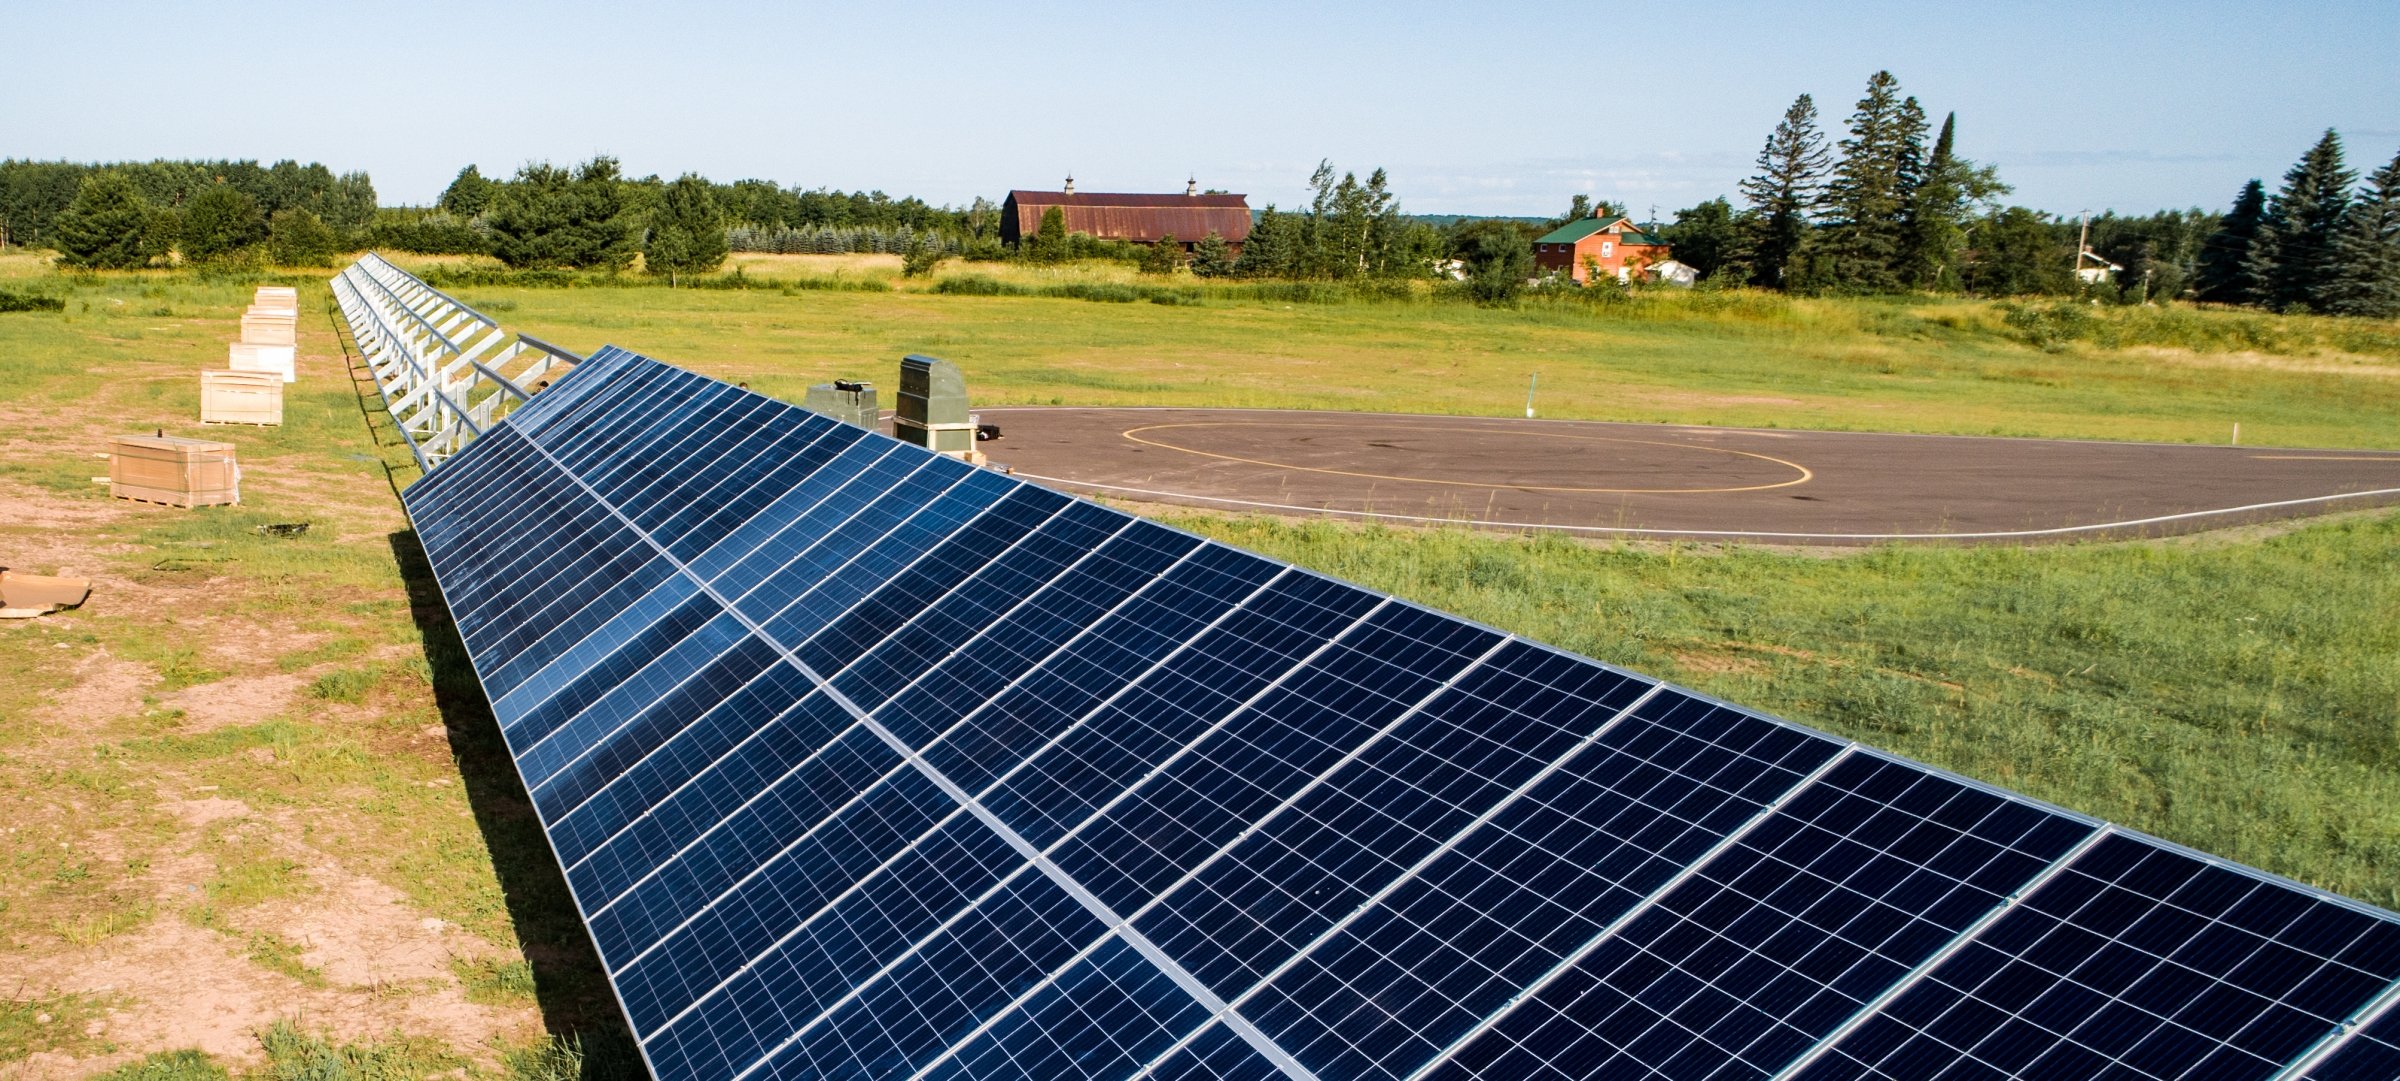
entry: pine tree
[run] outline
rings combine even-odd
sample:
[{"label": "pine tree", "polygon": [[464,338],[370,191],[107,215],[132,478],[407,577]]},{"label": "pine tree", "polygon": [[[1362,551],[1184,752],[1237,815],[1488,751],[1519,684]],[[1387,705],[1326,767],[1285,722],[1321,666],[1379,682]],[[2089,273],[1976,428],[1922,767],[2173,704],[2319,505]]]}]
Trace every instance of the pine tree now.
[{"label": "pine tree", "polygon": [[2319,311],[2325,300],[2323,290],[2332,268],[2332,246],[2345,214],[2355,174],[2344,167],[2339,136],[2331,129],[2286,173],[2284,187],[2268,204],[2246,264],[2260,302],[2274,311]]},{"label": "pine tree", "polygon": [[601,156],[571,172],[543,162],[521,167],[514,181],[501,189],[486,220],[494,235],[494,254],[512,268],[553,267],[620,270],[629,265],[640,244],[639,224],[629,212],[616,160]]},{"label": "pine tree", "polygon": [[1233,272],[1235,263],[1230,253],[1230,246],[1221,234],[1212,231],[1196,244],[1189,267],[1196,278],[1218,278],[1230,276]]},{"label": "pine tree", "polygon": [[1811,96],[1802,93],[1788,109],[1755,160],[1760,173],[1742,181],[1740,187],[1753,212],[1759,232],[1752,244],[1754,283],[1781,289],[1789,266],[1805,240],[1813,218],[1819,208],[1829,156]]},{"label": "pine tree", "polygon": [[1902,245],[1902,211],[1910,199],[1912,183],[1921,171],[1924,116],[1914,98],[1900,99],[1898,82],[1887,70],[1873,75],[1849,122],[1849,136],[1839,143],[1842,154],[1826,193],[1831,220],[1826,238],[1830,284],[1850,290],[1872,292],[1892,290],[1900,283],[1897,271]]},{"label": "pine tree", "polygon": [[179,247],[185,262],[206,263],[221,260],[242,250],[262,243],[268,238],[268,226],[257,202],[249,195],[227,184],[217,184],[203,190],[185,207]]},{"label": "pine tree", "polygon": [[51,230],[63,265],[76,268],[119,269],[143,267],[165,252],[153,224],[154,213],[144,201],[130,178],[118,169],[105,169],[84,177],[73,199],[53,218]]},{"label": "pine tree", "polygon": [[728,252],[724,220],[712,185],[702,177],[688,173],[665,187],[658,207],[652,213],[648,238],[643,250],[645,267],[650,274],[669,276],[671,284],[679,284],[680,277],[711,272],[723,264]]},{"label": "pine tree", "polygon": [[489,209],[496,185],[490,180],[482,176],[475,164],[470,164],[461,169],[453,181],[440,196],[437,205],[443,210],[462,218],[474,218]]},{"label": "pine tree", "polygon": [[2323,310],[2336,314],[2377,318],[2400,317],[2400,154],[2370,177],[2367,188],[2353,201],[2333,244],[2331,273],[2323,291]]},{"label": "pine tree", "polygon": [[2250,274],[2250,255],[2265,213],[2266,197],[2261,181],[2253,179],[2246,183],[2229,212],[2220,219],[2217,228],[2205,241],[2198,258],[2196,296],[2198,300],[2228,304],[2254,304],[2260,302],[2256,279]]}]

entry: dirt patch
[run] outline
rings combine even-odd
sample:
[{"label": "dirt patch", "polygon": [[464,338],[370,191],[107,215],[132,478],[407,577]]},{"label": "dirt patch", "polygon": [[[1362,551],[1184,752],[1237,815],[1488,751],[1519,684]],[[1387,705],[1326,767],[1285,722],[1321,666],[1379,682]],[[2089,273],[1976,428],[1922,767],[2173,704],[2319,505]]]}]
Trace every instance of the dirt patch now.
[{"label": "dirt patch", "polygon": [[48,720],[79,730],[140,712],[146,692],[157,681],[156,673],[147,665],[116,658],[103,652],[84,653],[75,663],[73,688],[57,693],[42,714]]},{"label": "dirt patch", "polygon": [[2186,367],[2256,369],[2309,374],[2332,374],[2370,378],[2400,378],[2400,367],[2387,359],[2340,353],[2327,353],[2304,357],[2281,356],[2248,351],[2220,353],[2197,353],[2188,350],[2156,346],[2127,347],[2124,352]]},{"label": "dirt patch", "polygon": [[340,988],[369,989],[424,980],[449,981],[453,958],[486,956],[493,949],[442,921],[417,915],[400,892],[370,878],[322,866],[311,871],[319,889],[303,897],[260,905],[244,914],[238,922],[243,928],[278,933],[301,948],[301,963],[322,973],[327,981]]},{"label": "dirt patch", "polygon": [[1768,666],[1756,658],[1718,653],[1691,651],[1677,651],[1669,653],[1674,662],[1686,671],[1716,675],[1760,675],[1768,671]]},{"label": "dirt patch", "polygon": [[277,673],[235,677],[190,687],[163,697],[160,704],[184,713],[177,731],[195,733],[262,721],[288,709],[297,699],[305,681],[300,675]]}]

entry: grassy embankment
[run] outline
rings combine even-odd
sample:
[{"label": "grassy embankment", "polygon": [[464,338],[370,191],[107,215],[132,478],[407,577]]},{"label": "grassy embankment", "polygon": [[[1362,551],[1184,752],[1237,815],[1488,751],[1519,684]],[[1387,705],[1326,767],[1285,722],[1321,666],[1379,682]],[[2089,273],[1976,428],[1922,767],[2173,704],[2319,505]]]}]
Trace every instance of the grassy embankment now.
[{"label": "grassy embankment", "polygon": [[[64,296],[66,311],[0,314],[0,498],[43,517],[0,526],[0,563],[98,574],[103,590],[85,610],[0,627],[0,669],[18,674],[0,704],[0,799],[20,809],[0,850],[0,969],[38,974],[0,1006],[0,1066],[48,1050],[102,1068],[166,1050],[87,1033],[89,1021],[177,1006],[138,986],[78,991],[66,975],[175,942],[193,976],[245,981],[271,1000],[392,1021],[389,1028],[306,1036],[359,1062],[437,1062],[489,1075],[553,1070],[543,1031],[605,1041],[613,1020],[510,772],[409,547],[385,474],[407,459],[339,374],[318,290],[305,293],[304,365],[280,430],[210,430],[241,445],[248,505],[189,513],[110,503],[88,480],[101,436],[151,426],[196,435],[194,369],[218,365],[249,285],[166,273],[61,278],[20,257],[0,257],[0,288]],[[1630,546],[1184,515],[1182,525],[2389,906],[2400,899],[2400,516],[2384,512],[2277,533],[2019,550],[1890,549],[1828,557],[1748,549]],[[884,290],[462,287],[507,323],[578,347],[613,341],[788,396],[832,374],[880,376],[900,352],[934,351],[967,364],[980,401],[1313,406],[1510,414],[1526,370],[1541,368],[1546,416],[2213,441],[2236,418],[2248,443],[2396,447],[2395,358],[2370,328],[2211,313],[2100,313],[2156,337],[2188,321],[2244,350],[2023,345],[1990,304],[1669,298],[1595,311],[1539,303],[1509,312],[1421,302],[1306,304],[1206,295],[1197,306],[943,295],[900,281]],[[363,880],[391,891],[406,915],[453,925],[446,968],[360,986],[289,915]],[[408,1003],[462,1001],[490,1013],[489,1044],[415,1027]],[[262,1020],[237,1072],[278,1073],[311,1059]],[[1122,281],[1118,268],[970,270],[1019,284]],[[830,277],[826,260],[749,258],[746,275]],[[262,539],[255,524],[312,520],[305,538]],[[872,259],[845,261],[847,278],[893,279]],[[191,1075],[189,1058],[153,1063],[161,1077]]]}]

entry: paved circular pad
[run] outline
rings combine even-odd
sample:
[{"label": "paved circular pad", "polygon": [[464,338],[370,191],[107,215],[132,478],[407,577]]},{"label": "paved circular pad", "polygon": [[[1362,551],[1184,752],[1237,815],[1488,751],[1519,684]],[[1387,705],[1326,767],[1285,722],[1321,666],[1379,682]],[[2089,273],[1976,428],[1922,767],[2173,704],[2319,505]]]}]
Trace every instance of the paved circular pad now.
[{"label": "paved circular pad", "polygon": [[1812,543],[1855,543],[1894,539],[2033,540],[2176,533],[2257,520],[2400,502],[2400,453],[1717,428],[1568,421],[1287,411],[1023,407],[979,409],[982,421],[1002,426],[1004,439],[980,444],[994,463],[1066,489],[1195,506],[1592,533],[1735,538]]}]

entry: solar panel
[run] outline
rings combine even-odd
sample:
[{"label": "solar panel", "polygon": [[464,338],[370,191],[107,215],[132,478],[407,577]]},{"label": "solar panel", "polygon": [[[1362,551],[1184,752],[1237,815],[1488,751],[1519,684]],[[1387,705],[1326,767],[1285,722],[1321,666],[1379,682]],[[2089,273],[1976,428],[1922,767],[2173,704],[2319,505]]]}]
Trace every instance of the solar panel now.
[{"label": "solar panel", "polygon": [[655,1076],[676,1081],[801,1077],[1786,1078],[2388,1078],[2400,1073],[2400,917],[909,446],[611,347],[493,425],[405,493],[425,550],[626,1016]]}]

